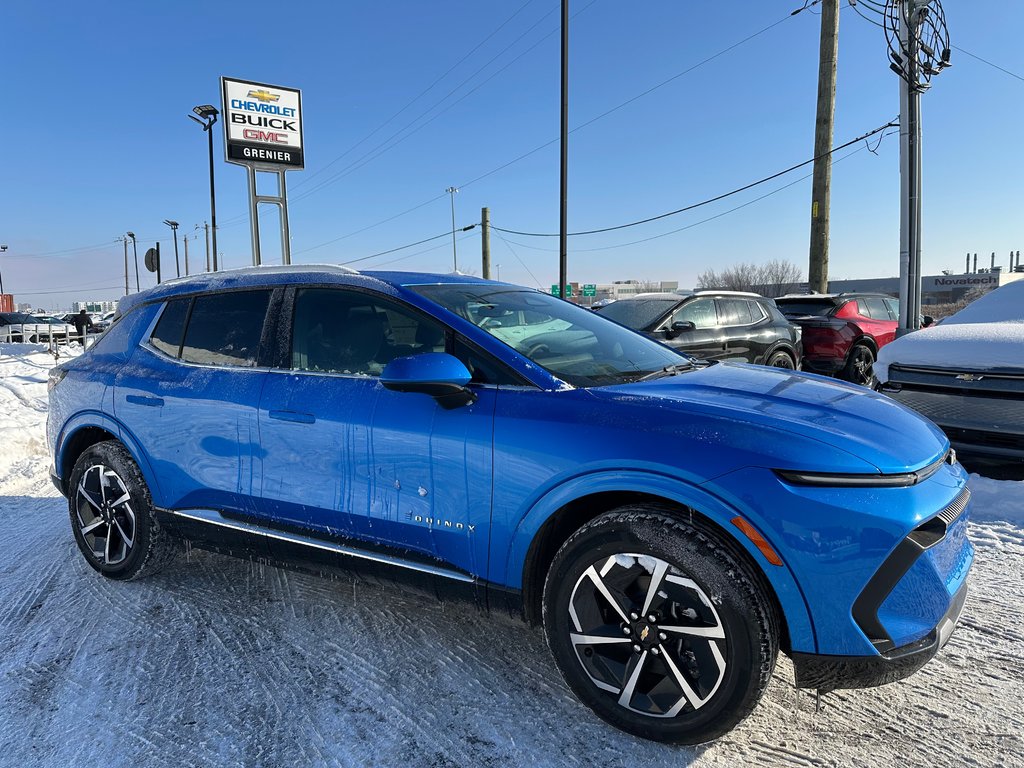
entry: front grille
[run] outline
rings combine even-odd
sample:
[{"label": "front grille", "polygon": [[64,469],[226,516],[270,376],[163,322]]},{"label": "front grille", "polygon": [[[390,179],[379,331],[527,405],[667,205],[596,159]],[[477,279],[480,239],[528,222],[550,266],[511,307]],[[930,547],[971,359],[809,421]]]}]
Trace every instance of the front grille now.
[{"label": "front grille", "polygon": [[1024,435],[1008,433],[1002,433],[951,427],[940,424],[940,426],[947,435],[951,441],[975,446],[1001,448],[1017,450],[1024,450]]},{"label": "front grille", "polygon": [[943,521],[947,529],[957,520],[967,507],[971,494],[966,485],[962,492],[936,516]]}]

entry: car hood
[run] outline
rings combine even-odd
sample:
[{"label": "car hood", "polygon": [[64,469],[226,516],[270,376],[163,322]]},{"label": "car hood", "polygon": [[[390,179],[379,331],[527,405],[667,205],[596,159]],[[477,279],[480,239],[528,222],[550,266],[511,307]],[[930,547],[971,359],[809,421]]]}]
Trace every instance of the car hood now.
[{"label": "car hood", "polygon": [[[722,363],[655,380],[592,390],[597,397],[632,400],[638,398],[657,400],[659,406],[693,418],[712,418],[766,427],[776,432],[786,432],[828,445],[841,452],[853,455],[884,473],[913,471],[938,460],[948,448],[948,440],[934,424],[889,398],[860,387],[817,376],[779,369],[740,364]],[[772,435],[766,434],[763,449],[766,455],[772,454]],[[812,472],[816,466],[804,466]]]},{"label": "car hood", "polygon": [[875,366],[875,374],[882,383],[888,381],[889,366],[895,364],[942,369],[952,371],[1002,370],[1024,372],[1024,322],[960,323],[945,323],[905,335],[882,348]]}]

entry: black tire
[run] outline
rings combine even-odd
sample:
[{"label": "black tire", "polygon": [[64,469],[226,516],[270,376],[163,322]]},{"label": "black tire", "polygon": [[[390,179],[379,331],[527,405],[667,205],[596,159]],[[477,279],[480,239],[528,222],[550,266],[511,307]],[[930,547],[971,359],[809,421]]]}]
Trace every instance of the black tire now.
[{"label": "black tire", "polygon": [[850,351],[846,364],[842,372],[842,378],[847,381],[867,387],[872,389],[876,380],[873,370],[875,355],[871,348],[864,344],[856,344]]},{"label": "black tire", "polygon": [[765,364],[766,366],[771,367],[795,370],[796,365],[793,357],[787,352],[780,350],[771,355]]},{"label": "black tire", "polygon": [[[778,620],[751,567],[714,533],[696,522],[685,522],[655,506],[626,506],[598,517],[575,532],[558,551],[547,574],[543,597],[543,622],[547,641],[563,677],[579,699],[610,724],[637,736],[662,742],[697,744],[715,739],[733,728],[753,710],[769,682],[778,652]],[[599,637],[607,642],[589,643],[585,639]],[[622,604],[614,607],[607,595]],[[655,590],[649,587],[661,575]]]},{"label": "black tire", "polygon": [[108,578],[122,580],[142,578],[158,572],[173,559],[178,549],[178,543],[158,524],[148,487],[137,465],[123,445],[115,441],[105,441],[90,447],[79,457],[71,474],[68,489],[69,513],[75,540],[89,565]]}]

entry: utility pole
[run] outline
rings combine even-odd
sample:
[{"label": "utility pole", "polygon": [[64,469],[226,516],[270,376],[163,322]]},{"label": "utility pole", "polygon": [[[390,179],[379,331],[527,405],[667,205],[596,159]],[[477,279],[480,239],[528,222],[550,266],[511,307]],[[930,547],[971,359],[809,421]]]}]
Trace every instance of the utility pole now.
[{"label": "utility pole", "polygon": [[203,229],[205,233],[206,273],[210,271],[211,259],[209,226],[205,220],[202,225],[196,225],[195,230]]},{"label": "utility pole", "polygon": [[[922,155],[921,94],[930,87],[932,78],[950,65],[951,45],[941,0],[888,0],[883,15],[883,26],[889,48],[890,68],[901,78],[900,97],[900,162],[901,194],[900,281],[900,316],[897,336],[920,329],[921,309],[922,198]],[[977,254],[975,254],[975,272],[977,268]]]},{"label": "utility pole", "polygon": [[184,255],[185,275],[188,276],[189,272],[188,241],[189,237],[187,234],[183,236],[184,248]]},{"label": "utility pole", "polygon": [[125,295],[129,295],[129,268],[127,247],[128,241],[127,237],[122,236],[123,237],[116,238],[123,243],[124,249],[124,264],[125,286]]},{"label": "utility pole", "polygon": [[491,273],[490,233],[489,207],[483,207],[481,213],[481,220],[482,268],[482,275],[483,279],[491,279]]},{"label": "utility pole", "polygon": [[453,252],[453,272],[458,273],[457,261],[456,238],[455,229],[456,231],[455,220],[454,195],[460,190],[452,185],[444,190],[450,195],[451,201],[452,238]]},{"label": "utility pole", "polygon": [[559,244],[559,280],[558,295],[565,299],[565,287],[568,281],[567,274],[567,195],[568,143],[568,44],[569,0],[561,0],[561,103],[560,126],[560,221]]},{"label": "utility pole", "polygon": [[832,158],[831,153],[834,134],[839,18],[839,0],[824,0],[821,4],[821,20],[818,85],[814,153],[809,260],[809,287],[812,292],[826,293],[828,286],[829,236],[830,214],[830,193]]}]

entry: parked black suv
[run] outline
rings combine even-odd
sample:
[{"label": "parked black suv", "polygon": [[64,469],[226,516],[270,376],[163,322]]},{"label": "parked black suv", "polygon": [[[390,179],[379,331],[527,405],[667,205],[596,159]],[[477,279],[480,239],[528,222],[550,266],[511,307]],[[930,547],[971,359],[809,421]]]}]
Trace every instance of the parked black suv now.
[{"label": "parked black suv", "polygon": [[705,291],[686,296],[669,293],[652,293],[619,300],[597,310],[607,317],[695,357],[711,360],[733,360],[791,369],[799,368],[802,353],[801,330],[786,319],[777,308],[773,300],[753,293],[722,291]]}]

